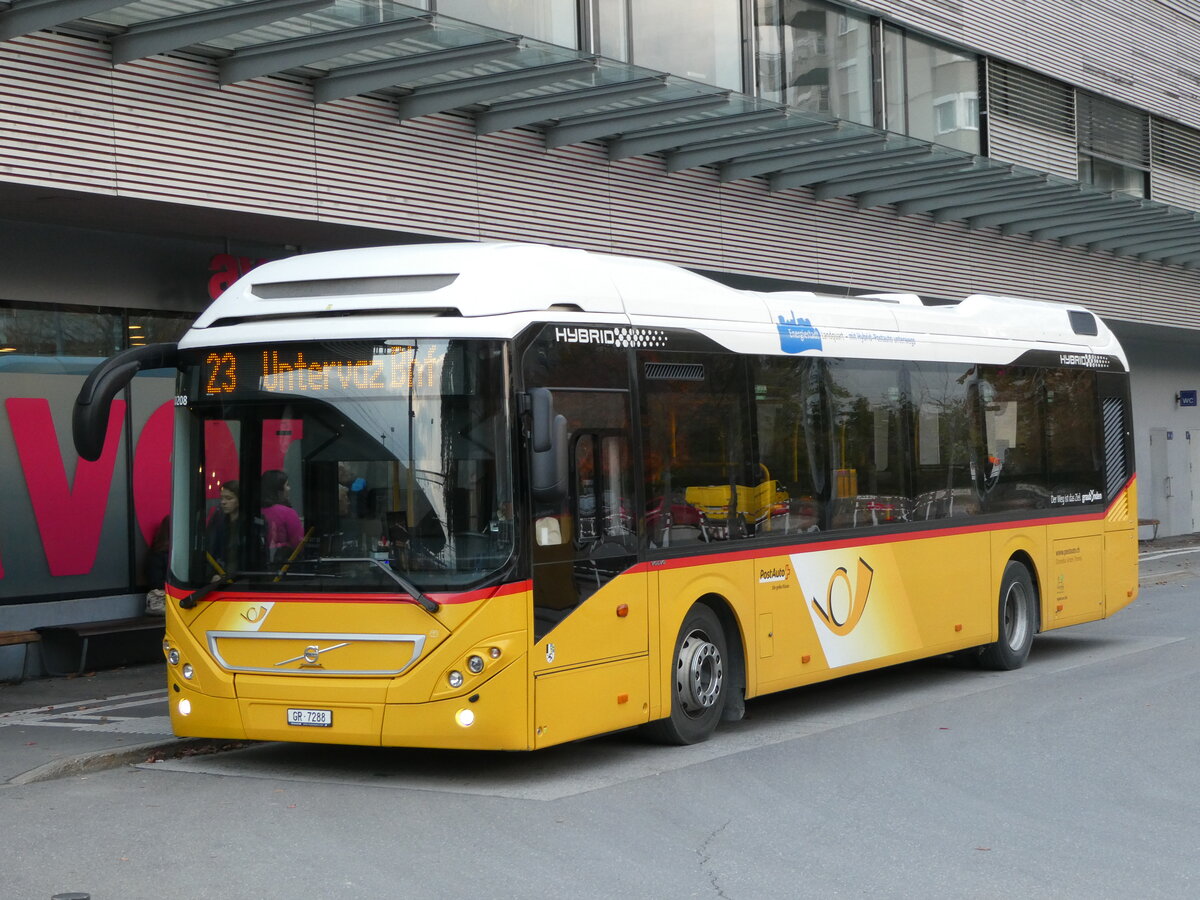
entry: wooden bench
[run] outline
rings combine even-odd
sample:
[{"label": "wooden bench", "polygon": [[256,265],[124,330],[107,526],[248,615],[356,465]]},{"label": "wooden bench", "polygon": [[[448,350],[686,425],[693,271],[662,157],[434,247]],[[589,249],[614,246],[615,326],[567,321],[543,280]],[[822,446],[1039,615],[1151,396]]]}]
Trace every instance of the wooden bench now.
[{"label": "wooden bench", "polygon": [[1144,519],[1138,519],[1138,527],[1149,527],[1153,528],[1150,540],[1155,540],[1160,523],[1159,519],[1146,518]]},{"label": "wooden bench", "polygon": [[17,630],[13,631],[0,631],[0,647],[7,646],[22,646],[24,653],[20,665],[20,673],[17,677],[17,681],[23,680],[29,673],[29,656],[28,645],[40,642],[40,636],[37,631],[25,630]]},{"label": "wooden bench", "polygon": [[39,627],[35,630],[40,635],[44,668],[51,675],[65,675],[80,674],[89,669],[110,668],[162,659],[163,617],[142,616],[132,618]]}]

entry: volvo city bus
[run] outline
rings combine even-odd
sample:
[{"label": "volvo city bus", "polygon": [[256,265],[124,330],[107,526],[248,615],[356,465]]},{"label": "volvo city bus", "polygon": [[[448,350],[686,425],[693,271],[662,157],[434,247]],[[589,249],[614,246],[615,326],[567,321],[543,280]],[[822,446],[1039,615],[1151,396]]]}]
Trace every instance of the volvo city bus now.
[{"label": "volvo city bus", "polygon": [[639,725],[665,742],[700,742],[755,696],[930,656],[956,654],[998,670],[1022,666],[1035,633],[1110,616],[1137,595],[1136,503],[1126,358],[1106,325],[1079,305],[977,295],[935,304],[905,293],[847,297],[738,291],[670,264],[537,245],[444,243],[301,255],[255,268],[216,300],[178,344],[133,348],[97,368],[80,393],[73,426],[82,457],[99,455],[111,398],[141,368],[177,367],[172,533],[165,644],[172,725],[179,736],[448,748],[534,749]]}]

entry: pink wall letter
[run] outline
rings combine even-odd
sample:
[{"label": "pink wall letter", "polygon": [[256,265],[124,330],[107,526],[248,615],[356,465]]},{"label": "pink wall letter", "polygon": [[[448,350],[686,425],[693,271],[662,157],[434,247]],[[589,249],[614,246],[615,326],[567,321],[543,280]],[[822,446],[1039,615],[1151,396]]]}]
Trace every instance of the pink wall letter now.
[{"label": "pink wall letter", "polygon": [[48,400],[39,398],[8,398],[5,404],[51,575],[58,576],[86,574],[92,570],[96,557],[124,421],[125,403],[121,400],[113,401],[102,455],[95,463],[78,459],[73,485],[69,485]]}]

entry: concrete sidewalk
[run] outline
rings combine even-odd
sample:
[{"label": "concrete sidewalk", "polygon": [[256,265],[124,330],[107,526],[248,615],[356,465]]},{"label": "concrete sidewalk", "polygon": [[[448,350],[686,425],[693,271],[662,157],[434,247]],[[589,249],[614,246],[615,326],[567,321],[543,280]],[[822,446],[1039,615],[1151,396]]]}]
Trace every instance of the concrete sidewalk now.
[{"label": "concrete sidewalk", "polygon": [[[163,663],[96,672],[84,676],[39,679],[17,684],[0,684],[0,785],[29,783],[141,762],[151,757],[216,749],[234,742],[175,738],[171,733],[167,704],[166,676]],[[1139,547],[1140,583],[1143,587],[1200,575],[1200,535],[1140,543]]]},{"label": "concrete sidewalk", "polygon": [[178,739],[172,736],[167,707],[166,677],[163,663],[103,671],[81,676],[38,679],[16,684],[0,684],[0,785],[24,784],[143,761],[153,755],[172,754],[210,742]]}]

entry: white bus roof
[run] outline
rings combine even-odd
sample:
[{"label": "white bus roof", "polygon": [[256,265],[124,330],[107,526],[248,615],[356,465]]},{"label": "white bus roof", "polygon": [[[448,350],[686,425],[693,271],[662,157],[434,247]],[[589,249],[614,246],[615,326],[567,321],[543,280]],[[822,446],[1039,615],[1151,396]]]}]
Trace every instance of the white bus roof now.
[{"label": "white bus roof", "polygon": [[[878,294],[850,297],[791,291],[765,293],[735,289],[672,264],[650,260],[535,244],[485,243],[417,244],[305,254],[264,264],[245,275],[214,301],[180,343],[182,349],[245,343],[408,336],[512,338],[530,324],[548,322],[601,327],[689,328],[735,351],[768,353],[797,352],[834,356],[1005,361],[1030,348],[1100,354],[1126,359],[1105,324],[1079,305],[973,294],[956,303],[927,305],[915,294]],[[780,348],[790,334],[793,349]]]}]

